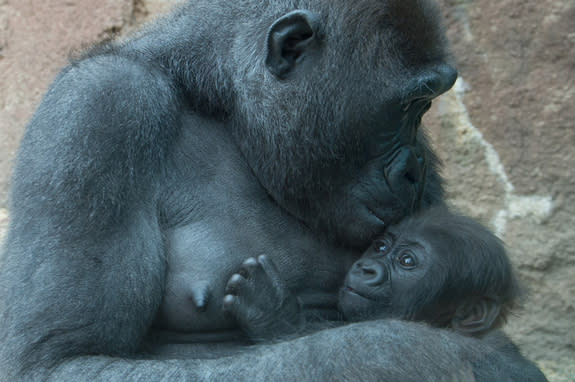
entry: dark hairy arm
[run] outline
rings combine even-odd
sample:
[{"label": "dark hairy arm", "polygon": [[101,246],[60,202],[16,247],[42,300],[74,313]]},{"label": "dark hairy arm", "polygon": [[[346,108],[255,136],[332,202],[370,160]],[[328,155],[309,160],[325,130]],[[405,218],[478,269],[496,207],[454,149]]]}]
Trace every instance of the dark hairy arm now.
[{"label": "dark hairy arm", "polygon": [[394,321],[377,322],[373,321],[323,331],[291,341],[270,345],[262,345],[235,356],[209,360],[177,360],[169,361],[137,360],[102,357],[80,357],[68,360],[50,370],[38,369],[26,376],[27,380],[77,381],[81,380],[104,381],[151,381],[164,380],[225,381],[229,380],[248,381],[286,380],[301,381],[445,381],[469,381],[473,377],[478,381],[510,380],[523,381],[545,380],[540,378],[526,378],[518,364],[511,365],[505,356],[495,354],[490,347],[470,338],[461,339],[459,335],[443,330],[438,330],[413,323]]},{"label": "dark hairy arm", "polygon": [[5,243],[0,270],[1,301],[0,310],[0,372],[4,381],[22,375],[39,377],[51,371],[66,380],[64,371],[75,365],[86,365],[86,371],[104,367],[110,362],[99,358],[93,360],[76,357],[99,354],[116,356],[133,354],[150,326],[162,296],[165,262],[157,209],[156,186],[160,176],[160,165],[165,162],[170,142],[178,139],[178,102],[170,82],[164,74],[155,69],[116,55],[105,54],[74,63],[64,70],[51,87],[28,127],[15,165],[11,209],[11,222]]}]

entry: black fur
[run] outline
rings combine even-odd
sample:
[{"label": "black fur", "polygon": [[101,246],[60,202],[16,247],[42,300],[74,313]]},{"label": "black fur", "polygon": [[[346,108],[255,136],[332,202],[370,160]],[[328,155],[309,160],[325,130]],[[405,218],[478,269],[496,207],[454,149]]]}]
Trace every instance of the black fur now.
[{"label": "black fur", "polygon": [[464,334],[480,336],[502,325],[511,311],[520,303],[522,292],[502,242],[481,224],[470,218],[450,212],[444,208],[433,208],[405,219],[397,225],[389,228],[384,235],[376,239],[374,243],[351,268],[340,296],[352,303],[356,293],[372,298],[371,306],[364,310],[346,306],[345,301],[340,301],[340,307],[347,312],[346,318],[393,318],[423,321],[438,327],[450,327]]}]

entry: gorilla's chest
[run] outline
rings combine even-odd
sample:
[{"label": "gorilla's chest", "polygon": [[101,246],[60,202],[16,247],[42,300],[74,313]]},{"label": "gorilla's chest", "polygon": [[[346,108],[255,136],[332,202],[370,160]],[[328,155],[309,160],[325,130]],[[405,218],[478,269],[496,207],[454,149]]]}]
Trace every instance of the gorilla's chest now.
[{"label": "gorilla's chest", "polygon": [[265,254],[273,260],[291,291],[300,296],[307,309],[335,310],[337,291],[354,254],[333,247],[317,238],[305,227],[277,206],[268,196],[246,164],[230,138],[220,130],[212,129],[190,137],[184,136],[172,160],[175,175],[162,185],[162,193],[166,200],[163,205],[165,243],[168,265],[165,294],[158,320],[160,326],[173,330],[192,332],[232,328],[236,324],[222,313],[222,303],[226,283],[247,258]]}]

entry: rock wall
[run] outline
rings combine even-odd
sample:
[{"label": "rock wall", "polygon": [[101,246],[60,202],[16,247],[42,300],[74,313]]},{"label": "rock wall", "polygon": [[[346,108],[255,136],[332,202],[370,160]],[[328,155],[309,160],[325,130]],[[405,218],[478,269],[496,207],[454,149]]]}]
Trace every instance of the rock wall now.
[{"label": "rock wall", "polygon": [[506,0],[496,1],[442,0],[449,37],[453,47],[460,76],[453,90],[441,98],[427,121],[438,151],[444,160],[450,201],[463,212],[482,219],[504,240],[524,282],[530,291],[530,297],[524,310],[510,320],[506,330],[530,358],[537,360],[554,380],[575,381],[575,229],[575,106],[575,2],[571,0]]},{"label": "rock wall", "polygon": [[[444,161],[450,201],[458,209],[485,222],[507,243],[511,256],[531,294],[527,307],[511,320],[506,329],[528,356],[541,364],[552,381],[575,380],[575,238],[575,130],[573,122],[575,116],[575,2],[571,0],[502,0],[498,1],[440,0],[461,77],[452,91],[440,98],[425,120],[438,152]],[[40,98],[69,53],[95,41],[128,33],[143,22],[167,10],[182,0],[52,0],[45,2],[26,0],[0,0],[0,227],[7,222],[6,204],[11,163],[24,127]]]}]

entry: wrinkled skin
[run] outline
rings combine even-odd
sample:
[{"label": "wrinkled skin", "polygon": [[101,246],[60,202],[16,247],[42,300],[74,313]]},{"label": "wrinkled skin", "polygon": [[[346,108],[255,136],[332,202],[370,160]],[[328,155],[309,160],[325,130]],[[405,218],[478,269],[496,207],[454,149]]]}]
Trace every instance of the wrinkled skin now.
[{"label": "wrinkled skin", "polygon": [[[196,0],[125,41],[96,47],[62,70],[41,102],[25,133],[14,169],[10,224],[0,267],[0,380],[121,381],[266,379],[331,380],[335,377],[368,380],[400,380],[423,374],[430,380],[465,374],[472,362],[491,357],[491,348],[415,325],[392,322],[367,323],[251,350],[225,359],[149,360],[139,352],[153,327],[202,333],[227,329],[235,324],[217,315],[214,322],[202,318],[217,308],[206,291],[219,291],[236,268],[219,268],[231,256],[237,256],[237,265],[265,245],[290,283],[301,285],[301,298],[323,318],[334,312],[338,285],[359,249],[392,222],[442,200],[441,182],[418,122],[432,99],[451,87],[457,75],[449,60],[435,5],[425,0],[355,1],[254,1]],[[197,258],[193,269],[208,270],[206,279],[179,280],[166,277],[176,265],[169,262],[182,250]],[[178,312],[185,318],[171,322],[161,312],[162,298],[178,283],[190,283],[187,295],[175,297],[175,304],[190,304]],[[515,370],[499,355],[484,369],[483,376],[514,376]],[[397,356],[410,362],[397,365]],[[180,328],[189,317],[193,325]]]}]

